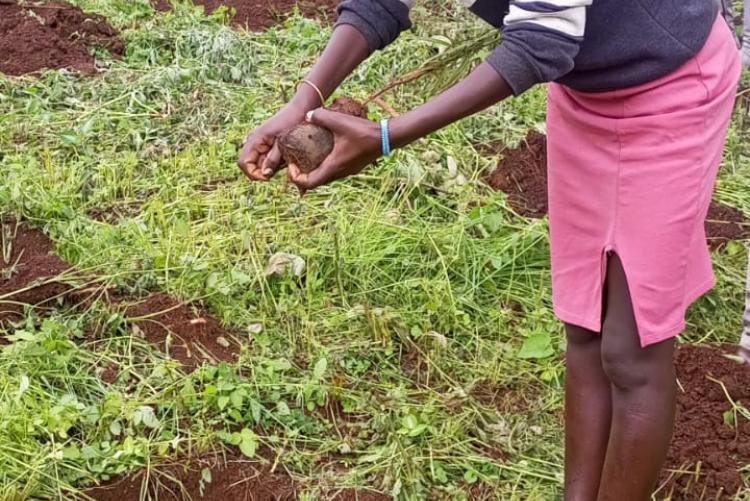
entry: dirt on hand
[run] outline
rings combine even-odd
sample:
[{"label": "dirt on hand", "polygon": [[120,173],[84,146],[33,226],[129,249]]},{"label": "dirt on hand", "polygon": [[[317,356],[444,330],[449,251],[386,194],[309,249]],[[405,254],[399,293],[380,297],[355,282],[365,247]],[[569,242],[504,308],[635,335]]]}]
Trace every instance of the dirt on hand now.
[{"label": "dirt on hand", "polygon": [[546,136],[532,129],[527,136],[524,142],[517,148],[504,151],[504,156],[494,171],[488,176],[487,181],[492,188],[507,194],[509,203],[512,209],[522,216],[533,218],[543,218],[548,212],[547,183],[547,159]]},{"label": "dirt on hand", "polygon": [[13,221],[0,224],[0,299],[0,324],[21,318],[24,305],[29,305],[41,307],[52,306],[58,298],[63,298],[70,289],[69,285],[53,280],[71,267],[53,253],[54,246],[51,240],[40,230],[31,228]]},{"label": "dirt on hand", "polygon": [[33,5],[0,2],[0,72],[13,76],[17,76],[42,70],[67,68],[86,73],[93,73],[96,69],[95,61],[91,53],[91,48],[98,47],[106,48],[113,54],[120,55],[124,54],[124,47],[115,30],[102,16],[83,12],[80,8],[61,2]]},{"label": "dirt on hand", "polygon": [[[220,7],[225,6],[235,12],[230,22],[236,26],[243,27],[253,31],[263,31],[279,23],[298,7],[303,15],[310,18],[325,20],[335,20],[336,7],[340,1],[336,0],[193,0],[194,5],[202,5],[207,13],[211,13]],[[160,11],[166,11],[171,10],[170,0],[155,0],[155,8]]]},{"label": "dirt on hand", "polygon": [[228,362],[235,361],[240,353],[241,345],[232,334],[222,327],[218,320],[197,308],[193,308],[166,294],[154,293],[144,300],[125,307],[125,315],[135,323],[149,342],[159,347],[161,351],[182,364],[185,370],[191,371],[206,363]]},{"label": "dirt on hand", "polygon": [[[288,164],[295,164],[303,173],[308,173],[319,167],[332,151],[334,146],[334,136],[328,129],[309,123],[303,123],[284,132],[278,138],[278,142],[284,161]],[[327,109],[332,111],[367,119],[367,107],[355,100],[346,97],[336,99]]]},{"label": "dirt on hand", "polygon": [[[149,472],[147,489],[148,499],[158,499],[162,501],[183,501],[191,499],[205,501],[292,501],[297,499],[297,489],[292,479],[281,470],[271,471],[271,460],[261,462],[232,455],[224,456],[216,454],[193,459],[186,459],[176,463],[159,467]],[[98,501],[140,501],[142,485],[146,479],[144,472],[116,479],[102,486],[89,490],[85,494]]]},{"label": "dirt on hand", "polygon": [[750,421],[739,414],[735,416],[728,396],[738,404],[750,409],[750,366],[728,359],[724,355],[733,353],[734,347],[728,347],[724,350],[713,347],[685,345],[678,349],[676,357],[677,374],[680,385],[678,392],[677,414],[674,435],[661,481],[663,487],[659,494],[659,500],[671,493],[673,499],[688,501],[710,499],[731,499],[743,484],[738,470],[750,464]]}]

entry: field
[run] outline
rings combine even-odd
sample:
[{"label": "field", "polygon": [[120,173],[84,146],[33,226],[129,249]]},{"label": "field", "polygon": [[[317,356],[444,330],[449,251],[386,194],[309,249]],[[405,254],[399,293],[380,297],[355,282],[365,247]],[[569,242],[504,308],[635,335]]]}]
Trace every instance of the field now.
[{"label": "field", "polygon": [[[235,165],[245,135],[285,103],[330,35],[334,2],[245,2],[234,19],[227,9],[145,0],[72,0],[82,11],[59,4],[21,5],[0,0],[0,495],[0,500],[50,499],[277,500],[552,500],[561,497],[564,335],[551,310],[544,170],[545,88],[539,88],[428,137],[356,177],[303,196],[282,176],[268,184],[250,184]],[[719,286],[693,307],[677,358],[680,389],[677,431],[655,500],[745,499],[750,493],[750,372],[730,356],[740,333],[750,209],[750,149],[746,93],[741,92],[708,225]],[[372,57],[340,91],[363,100],[396,79],[438,61],[449,61],[423,77],[392,89],[369,108],[373,120],[420,104],[486,56],[496,36],[453,1],[437,0],[415,10],[416,27],[389,49]]]}]

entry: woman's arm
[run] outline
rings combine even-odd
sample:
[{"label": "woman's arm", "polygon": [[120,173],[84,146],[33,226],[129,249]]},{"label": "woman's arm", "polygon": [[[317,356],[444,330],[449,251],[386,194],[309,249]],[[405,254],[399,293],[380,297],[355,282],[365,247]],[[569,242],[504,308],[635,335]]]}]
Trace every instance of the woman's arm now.
[{"label": "woman's arm", "polygon": [[[483,63],[461,82],[420,107],[391,121],[389,126],[392,145],[396,147],[406,146],[415,140],[444,127],[460,119],[478,112],[512,95],[512,89],[490,64]],[[332,131],[335,137],[334,150],[319,168],[307,174],[303,173],[295,166],[290,166],[289,173],[291,178],[303,191],[310,190],[335,180],[355,174],[381,156],[381,138],[379,125],[373,122],[324,110],[317,110],[307,119]]]},{"label": "woman's arm", "polygon": [[[311,85],[300,85],[295,95],[285,107],[251,134],[246,141],[238,163],[242,171],[252,180],[267,181],[281,167],[281,154],[276,144],[276,137],[283,131],[301,122],[308,111],[323,105],[316,90]],[[324,52],[309,74],[307,79],[318,87],[325,98],[331,95],[346,77],[363,61],[370,55],[370,49],[365,38],[355,27],[343,25],[336,28]]]},{"label": "woman's arm", "polygon": [[412,25],[408,15],[415,0],[344,0],[338,7],[338,20],[332,36],[324,52],[306,79],[314,85],[301,85],[289,104],[250,135],[246,141],[238,163],[243,172],[253,180],[266,181],[278,171],[282,165],[281,153],[276,144],[276,138],[280,133],[304,120],[305,113],[324,104],[314,86],[318,87],[325,101],[354,69],[374,51],[385,47],[395,40],[400,33]]}]

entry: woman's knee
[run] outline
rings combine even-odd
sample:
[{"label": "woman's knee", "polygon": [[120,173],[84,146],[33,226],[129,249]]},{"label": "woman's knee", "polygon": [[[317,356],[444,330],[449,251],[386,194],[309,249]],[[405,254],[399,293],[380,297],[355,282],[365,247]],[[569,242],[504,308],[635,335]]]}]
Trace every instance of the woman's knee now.
[{"label": "woman's knee", "polygon": [[673,351],[673,341],[669,340],[659,344],[643,348],[637,343],[622,342],[628,335],[632,337],[633,333],[619,333],[605,330],[601,351],[602,365],[603,370],[614,387],[623,390],[631,390],[654,384],[674,384]]}]

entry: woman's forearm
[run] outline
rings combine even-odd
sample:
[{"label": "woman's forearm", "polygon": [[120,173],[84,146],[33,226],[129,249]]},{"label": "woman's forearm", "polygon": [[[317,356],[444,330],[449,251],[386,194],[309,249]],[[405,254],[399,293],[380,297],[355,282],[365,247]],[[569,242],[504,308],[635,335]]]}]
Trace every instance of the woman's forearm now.
[{"label": "woman's forearm", "polygon": [[489,64],[483,63],[474,70],[467,78],[425,104],[408,113],[394,119],[390,123],[390,129],[391,141],[394,147],[403,147],[414,141],[465,117],[483,110],[512,95],[512,90],[502,77]]},{"label": "woman's forearm", "polygon": [[[371,54],[365,37],[354,27],[347,25],[341,25],[335,29],[325,50],[306,78],[318,87],[327,99],[351,73],[355,68]],[[292,102],[300,105],[306,109],[313,109],[321,106],[320,98],[316,91],[309,85],[300,85]]]}]

